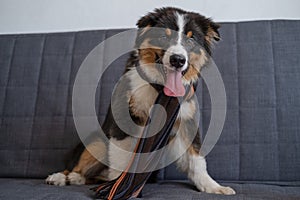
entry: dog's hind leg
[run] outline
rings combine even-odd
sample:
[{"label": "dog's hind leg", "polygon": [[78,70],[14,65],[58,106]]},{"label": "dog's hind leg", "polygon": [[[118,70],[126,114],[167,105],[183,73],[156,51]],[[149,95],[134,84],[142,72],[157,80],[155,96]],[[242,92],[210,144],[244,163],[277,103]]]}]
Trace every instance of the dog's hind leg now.
[{"label": "dog's hind leg", "polygon": [[89,184],[94,182],[100,175],[102,170],[103,170],[107,167],[102,163],[100,162],[105,159],[106,159],[106,152],[107,154],[106,146],[103,141],[97,140],[88,145],[84,151],[83,151],[77,164],[73,169],[67,176],[67,181],[72,185],[76,185]]},{"label": "dog's hind leg", "polygon": [[106,151],[106,146],[101,140],[96,140],[90,144],[85,148],[79,152],[79,156],[78,154],[79,160],[78,157],[75,165],[74,163],[67,167],[68,169],[63,172],[54,173],[48,176],[45,183],[49,184],[63,186],[68,184],[75,185],[79,185],[93,183],[101,178],[101,172],[107,167],[100,161],[106,159],[107,149]]}]

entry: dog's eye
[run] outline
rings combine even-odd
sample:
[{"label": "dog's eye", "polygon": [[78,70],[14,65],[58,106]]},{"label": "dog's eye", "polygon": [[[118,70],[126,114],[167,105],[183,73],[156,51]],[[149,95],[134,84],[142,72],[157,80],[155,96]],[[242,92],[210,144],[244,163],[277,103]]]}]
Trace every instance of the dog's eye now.
[{"label": "dog's eye", "polygon": [[196,45],[195,40],[192,38],[188,38],[190,39],[186,40],[186,44],[189,49],[191,49],[195,47]]},{"label": "dog's eye", "polygon": [[164,41],[168,40],[168,37],[165,35],[160,36],[159,39],[158,37],[159,41]]}]

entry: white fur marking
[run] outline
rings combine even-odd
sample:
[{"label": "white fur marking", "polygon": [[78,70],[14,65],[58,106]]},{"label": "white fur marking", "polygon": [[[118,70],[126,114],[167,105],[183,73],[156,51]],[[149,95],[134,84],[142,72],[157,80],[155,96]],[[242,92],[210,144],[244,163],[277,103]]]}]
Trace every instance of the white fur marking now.
[{"label": "white fur marking", "polygon": [[207,171],[205,158],[200,156],[190,155],[189,156],[189,167],[188,176],[194,183],[197,188],[201,191],[209,193],[221,194],[230,195],[235,194],[235,192],[232,188],[228,187],[225,187],[220,185],[210,177]]},{"label": "white fur marking", "polygon": [[[232,188],[219,185],[218,183],[211,178],[207,171],[206,162],[205,158],[199,155],[195,155],[189,154],[189,152],[185,152],[185,151],[187,147],[186,147],[185,143],[181,137],[176,137],[175,141],[172,140],[173,144],[171,142],[170,148],[173,156],[176,156],[176,154],[182,154],[184,151],[185,153],[178,159],[176,163],[179,169],[183,170],[182,171],[187,173],[188,177],[195,185],[200,191],[210,193],[230,195],[235,194],[235,192]],[[180,132],[179,135],[181,134]]]},{"label": "white fur marking", "polygon": [[[187,144],[186,146],[182,139],[178,138],[176,138],[174,142],[174,144],[172,148],[174,154],[178,154],[174,156],[182,155],[177,161],[177,167],[184,172],[187,172],[189,169],[188,155],[185,153],[187,148]],[[176,150],[176,151],[173,150],[177,149]]]},{"label": "white fur marking", "polygon": [[126,74],[130,81],[130,85],[131,91],[128,95],[128,101],[132,98],[133,98],[135,102],[134,107],[136,112],[140,114],[141,117],[147,117],[142,115],[148,115],[149,110],[155,101],[155,98],[156,100],[158,94],[156,90],[147,82],[141,78],[136,69],[137,68],[134,68],[129,71]]},{"label": "white fur marking", "polygon": [[[188,59],[188,55],[187,52],[181,43],[182,41],[182,36],[184,33],[184,27],[186,23],[184,19],[184,15],[180,15],[179,13],[176,13],[177,19],[177,25],[179,29],[178,32],[178,37],[177,44],[170,47],[169,47],[165,53],[163,58],[163,62],[165,66],[171,69],[172,67],[169,62],[170,58],[171,55],[176,54],[183,55],[186,59],[186,60]],[[181,70],[183,71],[187,69],[188,65],[188,64],[186,61],[185,63]]]},{"label": "white fur marking", "polygon": [[183,31],[184,31],[184,27],[186,23],[184,19],[184,15],[180,15],[179,13],[176,13],[177,19],[177,24],[179,29],[178,34],[179,32],[178,39],[177,43],[180,44],[181,44]]},{"label": "white fur marking", "polygon": [[195,102],[193,101],[188,101],[190,102],[185,101],[181,104],[180,108],[180,112],[179,115],[181,118],[186,120],[191,119],[193,118],[196,110]]},{"label": "white fur marking", "polygon": [[110,165],[108,177],[109,180],[112,180],[118,177],[126,168],[132,156],[132,153],[134,149],[137,139],[129,136],[121,140],[118,140],[112,137],[110,140],[109,146],[108,157]]},{"label": "white fur marking", "polygon": [[45,180],[47,184],[61,186],[65,186],[66,184],[66,176],[62,173],[58,172],[60,173],[53,173],[53,174],[48,176],[46,180]]},{"label": "white fur marking", "polygon": [[71,172],[68,176],[68,180],[69,179],[71,185],[81,185],[85,184],[85,180],[86,181],[84,177],[80,174],[75,172]]}]

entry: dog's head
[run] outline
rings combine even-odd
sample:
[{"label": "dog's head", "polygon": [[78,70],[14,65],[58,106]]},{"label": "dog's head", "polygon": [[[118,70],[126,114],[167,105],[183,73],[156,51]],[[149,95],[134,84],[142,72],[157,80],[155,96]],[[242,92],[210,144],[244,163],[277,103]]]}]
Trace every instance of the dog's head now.
[{"label": "dog's head", "polygon": [[197,81],[199,77],[201,68],[207,61],[211,53],[210,49],[213,41],[217,41],[221,38],[218,31],[219,25],[199,14],[191,12],[187,12],[180,9],[168,7],[166,8],[157,9],[153,12],[141,18],[137,23],[138,28],[139,28],[136,40],[136,47],[138,51],[140,63],[140,68],[142,72],[150,82],[164,85],[164,93],[168,96],[183,96],[185,93],[185,86]]}]

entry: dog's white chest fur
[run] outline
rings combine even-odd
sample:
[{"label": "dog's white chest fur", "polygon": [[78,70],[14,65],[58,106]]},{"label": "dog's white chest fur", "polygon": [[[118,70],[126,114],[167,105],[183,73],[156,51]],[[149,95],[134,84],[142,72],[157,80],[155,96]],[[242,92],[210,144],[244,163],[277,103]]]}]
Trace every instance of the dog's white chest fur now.
[{"label": "dog's white chest fur", "polygon": [[135,68],[134,68],[129,71],[126,74],[130,81],[130,92],[128,95],[128,101],[131,105],[130,106],[133,112],[138,116],[140,116],[146,119],[149,113],[150,109],[154,103],[158,95],[158,93],[149,83],[142,79]]}]

